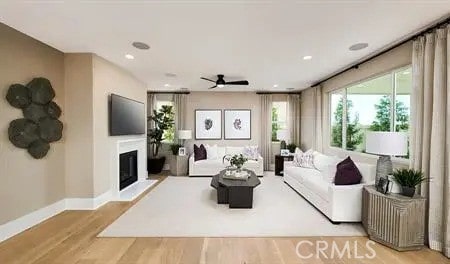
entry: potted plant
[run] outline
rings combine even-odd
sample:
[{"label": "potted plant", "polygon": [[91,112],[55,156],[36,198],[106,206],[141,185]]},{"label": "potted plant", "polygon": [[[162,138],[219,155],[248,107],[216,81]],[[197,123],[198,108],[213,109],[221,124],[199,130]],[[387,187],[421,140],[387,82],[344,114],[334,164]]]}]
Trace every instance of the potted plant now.
[{"label": "potted plant", "polygon": [[173,155],[176,156],[177,156],[179,152],[179,148],[183,147],[183,145],[179,144],[175,143],[177,144],[171,144],[170,147],[171,150]]},{"label": "potted plant", "polygon": [[297,145],[293,143],[291,143],[287,145],[287,149],[288,149],[290,153],[294,153],[296,148],[297,148]]},{"label": "potted plant", "polygon": [[166,158],[163,156],[159,156],[159,151],[161,146],[161,142],[165,139],[164,136],[164,131],[168,130],[174,126],[174,118],[172,106],[167,105],[163,105],[159,110],[153,110],[153,115],[148,118],[154,122],[154,127],[148,130],[148,135],[149,141],[151,145],[150,157],[148,159],[148,171],[153,174],[157,174],[161,172],[163,168]]},{"label": "potted plant", "polygon": [[231,156],[232,155],[228,155],[224,156],[223,161],[227,160],[228,161],[230,162],[230,165],[236,168],[238,172],[240,172],[244,163],[248,161],[248,157],[247,159],[243,154],[238,154]]},{"label": "potted plant", "polygon": [[393,174],[394,179],[401,187],[401,194],[405,196],[412,197],[414,196],[415,192],[415,187],[419,184],[425,181],[429,180],[429,178],[425,177],[421,171],[419,171],[411,169],[397,169]]}]

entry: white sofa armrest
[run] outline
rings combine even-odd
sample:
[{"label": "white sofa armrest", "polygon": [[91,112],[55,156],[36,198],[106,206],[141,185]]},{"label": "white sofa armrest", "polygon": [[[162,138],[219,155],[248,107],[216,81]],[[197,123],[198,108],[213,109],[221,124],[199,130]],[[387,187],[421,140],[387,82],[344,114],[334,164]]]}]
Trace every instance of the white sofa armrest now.
[{"label": "white sofa armrest", "polygon": [[359,183],[361,184],[345,185],[341,185],[329,184],[328,190],[330,197],[329,201],[330,211],[330,218],[334,221],[338,222],[343,220],[344,218],[346,222],[352,221],[355,222],[361,222],[362,198],[362,188],[368,183]]},{"label": "white sofa armrest", "polygon": [[189,170],[188,174],[190,175],[194,175],[194,161],[195,163],[194,157],[194,153],[192,153],[189,158],[189,163],[188,161],[189,166]]}]

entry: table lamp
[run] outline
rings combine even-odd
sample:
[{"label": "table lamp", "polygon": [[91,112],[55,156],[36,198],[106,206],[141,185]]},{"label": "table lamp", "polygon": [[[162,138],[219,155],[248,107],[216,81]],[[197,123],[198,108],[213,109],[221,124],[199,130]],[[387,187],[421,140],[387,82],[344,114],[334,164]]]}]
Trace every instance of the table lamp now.
[{"label": "table lamp", "polygon": [[380,155],[380,156],[377,162],[376,173],[376,184],[380,177],[384,177],[393,173],[392,165],[391,156],[406,156],[408,149],[408,140],[406,132],[366,132],[366,152],[368,153]]},{"label": "table lamp", "polygon": [[184,147],[185,141],[185,140],[193,138],[192,137],[192,131],[190,130],[178,130],[178,139],[182,140],[182,144]]}]

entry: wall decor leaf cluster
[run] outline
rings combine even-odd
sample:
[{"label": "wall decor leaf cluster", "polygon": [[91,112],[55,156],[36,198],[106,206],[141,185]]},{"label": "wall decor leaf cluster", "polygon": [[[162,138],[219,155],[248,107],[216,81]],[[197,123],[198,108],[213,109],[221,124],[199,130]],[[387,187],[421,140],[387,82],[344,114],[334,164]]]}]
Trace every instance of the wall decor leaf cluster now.
[{"label": "wall decor leaf cluster", "polygon": [[14,84],[9,87],[6,98],[10,105],[14,107],[22,110],[24,118],[16,119],[10,122],[8,131],[9,139],[13,145],[19,148],[27,149],[29,154],[36,159],[40,159],[46,156],[50,148],[50,143],[62,139],[63,123],[57,119],[61,116],[61,109],[53,100],[55,96],[55,92],[49,80],[45,78],[35,78],[26,85],[18,84]]}]

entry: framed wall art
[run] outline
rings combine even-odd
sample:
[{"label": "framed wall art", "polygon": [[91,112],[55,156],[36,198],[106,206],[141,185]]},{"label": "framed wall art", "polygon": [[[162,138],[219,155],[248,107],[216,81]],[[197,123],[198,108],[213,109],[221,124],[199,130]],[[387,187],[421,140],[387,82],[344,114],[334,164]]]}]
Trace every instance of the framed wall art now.
[{"label": "framed wall art", "polygon": [[232,139],[239,140],[251,140],[251,110],[247,109],[231,109],[229,110],[224,110],[224,121],[225,135],[225,139],[234,140]]},{"label": "framed wall art", "polygon": [[199,109],[195,111],[195,140],[213,140],[222,139],[222,111],[214,109]]}]

